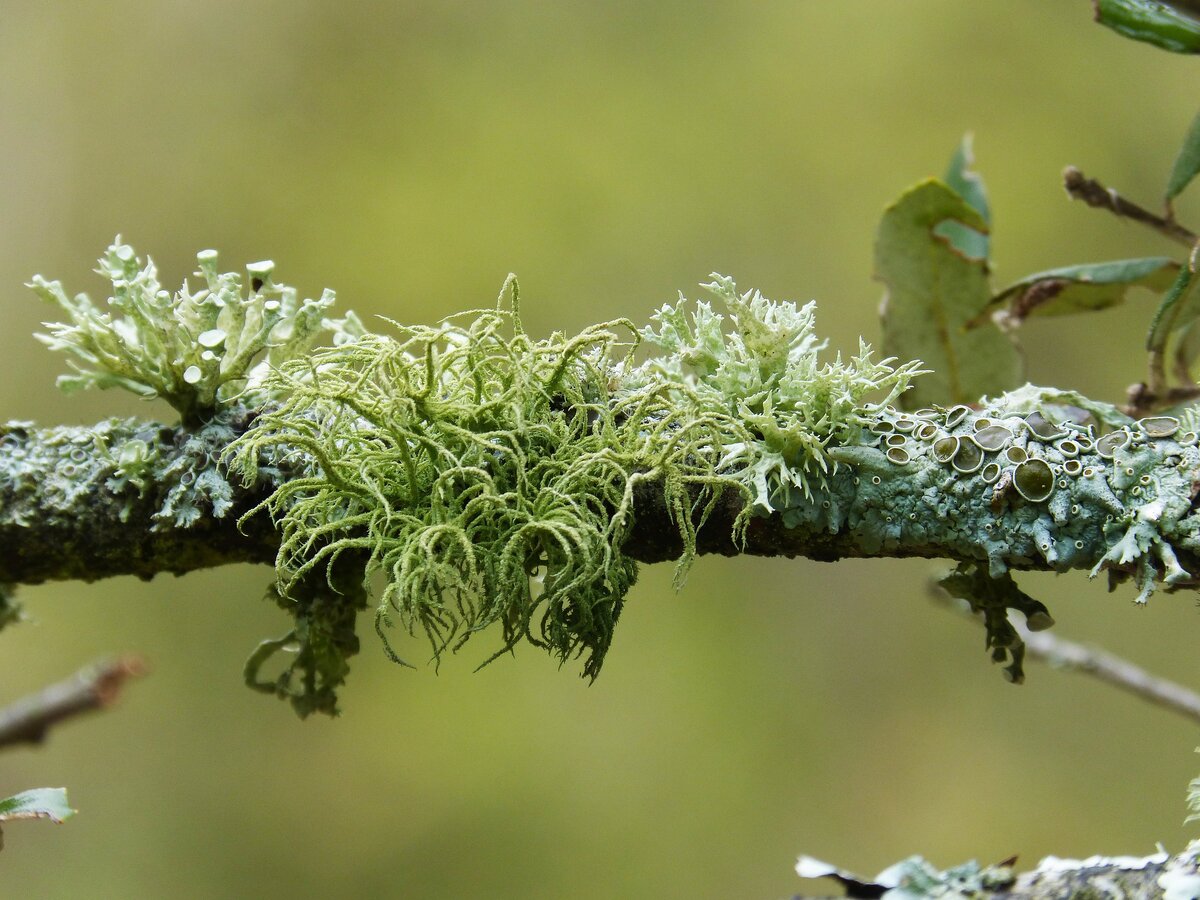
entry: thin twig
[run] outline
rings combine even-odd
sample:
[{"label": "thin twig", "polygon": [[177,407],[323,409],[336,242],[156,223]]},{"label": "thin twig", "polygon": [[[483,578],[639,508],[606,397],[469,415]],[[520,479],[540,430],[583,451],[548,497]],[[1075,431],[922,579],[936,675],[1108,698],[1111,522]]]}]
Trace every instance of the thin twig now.
[{"label": "thin twig", "polygon": [[1047,632],[1031,633],[1022,625],[1014,623],[1026,644],[1027,655],[1038,659],[1055,668],[1087,674],[1149,702],[1161,706],[1200,723],[1200,694],[1178,683],[1154,675],[1129,661],[1103,650],[1057,637]]},{"label": "thin twig", "polygon": [[67,679],[21,699],[0,711],[0,748],[27,743],[38,744],[44,740],[50,728],[65,720],[85,712],[106,708],[116,700],[124,683],[127,679],[145,674],[146,668],[144,662],[136,656],[125,656],[112,660],[102,661],[86,667]]},{"label": "thin twig", "polygon": [[1134,418],[1141,418],[1200,397],[1200,388],[1194,384],[1172,387],[1164,391],[1156,392],[1146,383],[1136,383],[1127,389],[1126,403],[1120,407],[1121,411]]},{"label": "thin twig", "polygon": [[1132,220],[1148,226],[1169,238],[1191,249],[1197,242],[1198,236],[1177,222],[1157,215],[1122,197],[1113,189],[1107,188],[1096,179],[1087,178],[1081,171],[1073,166],[1068,166],[1063,173],[1064,186],[1071,198],[1081,200],[1091,207],[1105,209],[1120,217]]},{"label": "thin twig", "polygon": [[[1010,614],[1010,621],[1025,644],[1026,658],[1034,658],[1054,668],[1089,675],[1151,703],[1164,707],[1200,724],[1200,694],[1178,683],[1155,676],[1133,663],[1106,651],[1061,638],[1044,631],[1033,632]],[[972,614],[968,606],[959,602],[935,583],[931,583],[931,596],[940,604],[959,611],[983,625],[982,617]]]}]

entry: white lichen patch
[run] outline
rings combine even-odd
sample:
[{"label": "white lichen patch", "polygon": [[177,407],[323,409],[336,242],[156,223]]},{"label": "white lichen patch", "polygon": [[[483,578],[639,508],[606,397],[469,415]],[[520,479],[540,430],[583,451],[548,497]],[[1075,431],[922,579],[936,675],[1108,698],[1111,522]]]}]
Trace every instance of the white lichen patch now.
[{"label": "white lichen patch", "polygon": [[725,331],[722,317],[706,302],[697,302],[689,313],[683,294],[676,306],[666,305],[652,316],[655,325],[640,330],[643,338],[663,352],[626,376],[627,389],[642,390],[657,383],[666,385],[682,406],[740,427],[743,437],[724,444],[718,472],[750,489],[756,508],[765,513],[788,507],[794,494],[810,499],[828,487],[828,477],[837,464],[827,453],[828,446],[856,445],[864,428],[903,393],[920,370],[919,362],[872,361],[870,345],[860,341],[859,352],[844,363],[840,354],[831,362],[821,362],[820,353],[826,346],[814,333],[815,302],[799,307],[790,302],[773,302],[757,291],[738,292],[733,279],[713,273],[713,281],[703,286],[728,308],[731,330]]},{"label": "white lichen patch", "polygon": [[341,320],[326,317],[336,297],[327,289],[320,298],[300,300],[295,289],[272,281],[273,264],[259,263],[248,266],[249,286],[238,273],[219,273],[216,251],[198,253],[198,267],[204,286],[193,293],[187,282],[174,294],[162,288],[152,259],[142,260],[118,238],[99,261],[98,273],[111,281],[112,293],[104,305],[94,304],[86,294],[68,295],[61,284],[35,275],[30,286],[44,299],[59,306],[70,318],[70,323],[46,323],[49,333],[37,337],[52,349],[67,352],[73,374],[60,376],[58,385],[68,391],[91,387],[121,387],[144,397],[163,397],[187,422],[198,421],[238,396],[248,405],[258,405],[266,399],[262,386],[269,367],[304,354],[323,335],[338,343],[355,339],[364,330],[352,312]]}]

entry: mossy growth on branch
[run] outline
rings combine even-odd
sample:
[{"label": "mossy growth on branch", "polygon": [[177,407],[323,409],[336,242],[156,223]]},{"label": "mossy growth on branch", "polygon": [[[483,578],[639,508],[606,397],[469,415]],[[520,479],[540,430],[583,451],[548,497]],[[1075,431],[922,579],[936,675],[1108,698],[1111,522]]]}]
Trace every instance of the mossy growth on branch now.
[{"label": "mossy growth on branch", "polygon": [[[357,318],[326,319],[334,294],[300,302],[296,290],[273,281],[271,263],[251,264],[246,274],[219,273],[213,250],[198,255],[202,290],[163,291],[154,266],[118,240],[100,261],[99,272],[113,284],[107,309],[38,276],[31,287],[70,314],[68,324],[47,324],[46,345],[69,353],[74,374],[59,378],[62,388],[119,387],[170,401],[189,430],[206,433],[234,412],[254,419],[254,425],[223,454],[179,457],[196,470],[174,474],[162,519],[186,529],[194,519],[169,514],[178,507],[224,517],[229,506],[176,495],[198,485],[238,478],[270,495],[252,514],[270,514],[281,537],[271,598],[295,619],[287,636],[263,642],[246,667],[250,686],[289,698],[300,713],[335,711],[337,689],[358,646],[353,620],[368,601],[368,585],[383,584],[376,601],[376,629],[396,662],[385,628],[393,623],[429,638],[435,659],[493,624],[502,634],[497,657],[526,639],[564,660],[580,657],[587,678],[598,673],[638,566],[622,549],[633,527],[639,484],[663,502],[683,549],[676,573],[679,584],[696,552],[696,532],[729,490],[744,498],[735,541],[752,515],[765,515],[822,491],[837,466],[825,449],[858,441],[873,418],[908,386],[917,365],[872,361],[865,343],[851,360],[822,363],[813,329],[814,306],[773,302],[718,275],[705,288],[727,308],[728,322],[707,303],[665,305],[644,330],[623,319],[537,340],[522,328],[518,284],[510,276],[494,309],[471,311],[430,326],[387,325],[384,334],[366,334]],[[264,664],[282,650],[295,654],[276,678],[263,677]],[[642,361],[634,356],[643,342],[658,350]],[[324,335],[333,346],[310,349]]]},{"label": "mossy growth on branch", "polygon": [[265,459],[303,459],[306,472],[281,484],[265,504],[283,536],[277,564],[282,593],[348,552],[366,555],[366,579],[379,572],[385,581],[375,614],[378,633],[394,622],[429,637],[435,657],[495,623],[502,629],[501,655],[526,639],[565,660],[581,655],[585,676],[596,677],[638,568],[621,550],[633,524],[635,488],[644,482],[657,485],[685,548],[677,571],[682,576],[695,552],[695,533],[725,489],[740,491],[748,502],[739,525],[754,511],[768,512],[778,491],[809,490],[829,469],[822,447],[866,424],[870,395],[885,403],[905,388],[916,367],[871,363],[867,347],[849,363],[818,364],[812,305],[775,304],[755,292],[739,294],[731,280],[719,276],[707,287],[729,307],[736,330],[727,334],[709,305],[665,307],[641,336],[664,352],[639,366],[633,359],[640,335],[628,321],[604,322],[575,335],[533,339],[522,327],[516,281],[509,279],[496,309],[466,313],[433,326],[396,326],[396,335],[374,335],[285,362],[263,384],[281,402],[264,410],[253,429],[233,447],[233,465],[250,477]]},{"label": "mossy growth on branch", "polygon": [[[89,479],[72,481],[58,461],[88,452],[56,434],[12,429],[13,459],[0,466],[9,515],[30,522],[79,512],[61,497],[112,501],[119,522],[137,502],[152,508],[150,529],[184,529],[231,515],[237,483],[266,498],[249,515],[270,516],[279,542],[271,598],[294,618],[287,636],[262,643],[246,669],[250,685],[291,699],[299,712],[332,712],[357,641],[354,622],[375,589],[375,624],[390,658],[389,625],[428,637],[435,659],[492,625],[501,633],[493,658],[528,640],[596,677],[638,568],[626,545],[647,503],[666,515],[666,543],[680,546],[677,585],[697,551],[697,532],[718,507],[735,544],[745,539],[751,518],[771,516],[777,534],[754,552],[944,557],[960,563],[945,585],[986,615],[991,650],[1013,681],[1021,679],[1021,644],[1006,615],[1014,607],[1038,628],[1052,622],[1045,607],[1017,589],[1008,571],[1032,568],[1106,570],[1112,583],[1133,577],[1143,602],[1156,587],[1195,588],[1200,526],[1193,486],[1200,482],[1200,445],[1194,421],[1161,416],[1138,420],[1068,392],[1027,386],[976,405],[902,412],[893,406],[918,372],[918,363],[875,362],[865,344],[848,360],[821,361],[812,304],[775,303],[718,275],[705,287],[725,308],[681,300],[658,311],[647,328],[623,319],[537,340],[523,330],[516,279],[507,281],[495,308],[468,312],[429,326],[386,325],[381,334],[364,334],[356,318],[320,319],[333,297],[297,303],[295,290],[272,282],[267,264],[251,266],[248,294],[239,276],[215,272],[215,253],[199,255],[206,290],[168,295],[127,246],[117,244],[100,267],[114,283],[113,314],[40,278],[34,285],[70,312],[74,325],[51,325],[49,343],[72,354],[77,371],[65,386],[117,386],[169,398],[184,417],[183,429],[151,441],[131,422],[110,442],[96,428],[70,438],[95,446]],[[277,678],[261,674],[281,650],[293,654]],[[310,349],[322,330],[334,346]]]}]

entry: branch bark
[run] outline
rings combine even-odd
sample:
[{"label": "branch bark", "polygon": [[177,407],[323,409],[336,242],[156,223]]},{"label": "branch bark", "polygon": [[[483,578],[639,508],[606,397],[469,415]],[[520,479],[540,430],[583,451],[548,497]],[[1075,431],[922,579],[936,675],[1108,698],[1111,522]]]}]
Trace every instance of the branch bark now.
[{"label": "branch bark", "polygon": [[41,744],[50,729],[67,720],[87,712],[104,709],[115,702],[127,680],[145,674],[145,665],[139,657],[125,656],[112,660],[103,661],[84,668],[69,678],[22,699],[0,710],[0,749],[22,744]]},{"label": "branch bark", "polygon": [[[1022,466],[1010,467],[997,478],[985,477],[988,468],[934,459],[935,450],[908,445],[914,457],[900,465],[872,447],[830,448],[830,455],[840,461],[825,487],[770,515],[754,515],[741,535],[734,537],[746,496],[731,487],[719,496],[696,534],[697,553],[798,557],[824,561],[855,557],[944,558],[983,565],[994,572],[1106,568],[1118,580],[1134,575],[1146,594],[1161,576],[1172,590],[1198,586],[1200,516],[1192,507],[1200,486],[1200,453],[1193,434],[1182,444],[1131,428],[1128,443],[1107,457],[1083,454],[1066,461],[1071,477],[1059,470],[1054,496],[1031,502],[1021,491]],[[136,420],[110,420],[89,428],[36,429],[24,422],[0,427],[0,547],[0,584],[135,575],[143,578],[237,562],[274,563],[280,539],[267,513],[242,518],[303,464],[301,456],[262,469],[255,485],[247,486],[227,472],[222,461],[229,444],[253,425],[255,410],[236,407],[197,429]],[[648,480],[635,491],[634,526],[621,551],[634,560],[650,563],[677,559],[684,549],[678,526],[664,501],[662,485]],[[124,461],[134,447],[143,459],[141,469]],[[981,417],[955,426],[961,431],[983,424]],[[1037,450],[1031,433],[1028,452],[1054,454],[1054,449]]]}]

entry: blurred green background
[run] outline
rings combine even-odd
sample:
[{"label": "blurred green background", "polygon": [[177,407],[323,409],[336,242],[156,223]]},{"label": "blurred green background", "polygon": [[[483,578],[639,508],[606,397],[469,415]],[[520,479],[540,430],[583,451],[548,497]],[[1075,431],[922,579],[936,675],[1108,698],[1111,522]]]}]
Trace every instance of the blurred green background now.
[{"label": "blurred green background", "polygon": [[[912,181],[940,171],[963,132],[971,129],[993,200],[998,284],[1051,265],[1175,251],[1157,238],[1064,199],[1058,173],[1069,162],[1153,204],[1195,107],[1194,62],[1123,40],[1093,24],[1086,0],[770,2],[211,2],[53,4],[6,0],[0,37],[0,348],[0,417],[57,423],[163,410],[109,393],[62,398],[52,384],[62,365],[29,337],[49,313],[22,285],[35,271],[96,294],[92,262],[116,232],[153,257],[172,286],[192,271],[196,250],[217,246],[230,266],[267,257],[310,297],[329,285],[358,312],[421,322],[492,301],[509,270],[520,274],[528,329],[539,334],[619,315],[639,319],[717,269],[778,299],[819,299],[819,327],[838,349],[878,335],[871,241],[881,208]],[[1023,688],[1009,686],[984,655],[982,631],[927,601],[931,563],[703,559],[677,596],[667,566],[644,570],[600,679],[592,687],[531,648],[472,673],[493,642],[416,673],[389,665],[368,627],[337,720],[297,721],[286,706],[240,686],[240,664],[258,640],[286,629],[283,618],[260,598],[269,570],[235,566],[176,579],[47,585],[22,591],[35,622],[3,634],[3,703],[110,651],[140,651],[155,669],[112,712],[63,727],[44,748],[4,754],[0,795],[39,785],[67,785],[80,814],[67,825],[13,824],[0,863],[0,894],[13,897],[781,898],[807,888],[791,870],[802,851],[870,874],[912,852],[938,862],[1153,851],[1155,841],[1182,848],[1185,784],[1200,768],[1195,727],[1104,687],[1034,665]],[[1144,611],[1082,577],[1026,577],[1021,584],[1052,607],[1062,635],[1094,641],[1193,685],[1200,625],[1192,596],[1157,596]],[[1141,374],[1140,348],[1151,297],[1121,310],[1027,326],[1030,378],[1116,400]]]}]

